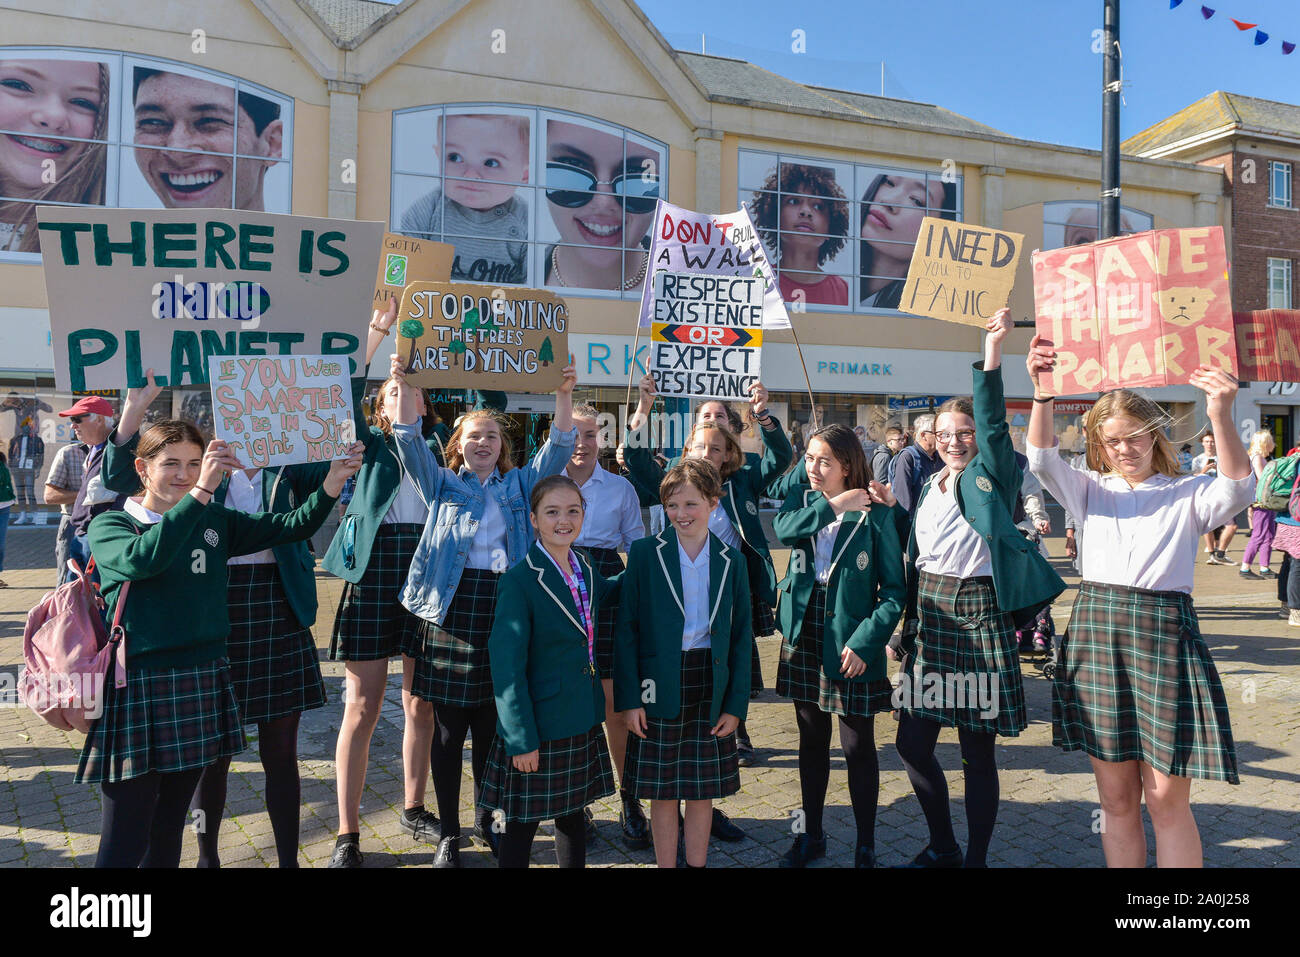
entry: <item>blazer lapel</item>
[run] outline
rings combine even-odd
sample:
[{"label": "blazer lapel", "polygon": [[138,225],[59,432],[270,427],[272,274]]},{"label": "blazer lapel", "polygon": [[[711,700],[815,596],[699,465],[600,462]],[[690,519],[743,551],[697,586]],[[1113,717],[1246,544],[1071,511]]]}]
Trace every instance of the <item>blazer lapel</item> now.
[{"label": "blazer lapel", "polygon": [[841,524],[832,549],[832,558],[830,566],[828,579],[833,576],[838,563],[855,536],[858,530],[867,525],[868,513],[859,511],[856,522],[851,522],[846,518]]},{"label": "blazer lapel", "polygon": [[542,546],[535,544],[528,552],[525,559],[530,569],[536,574],[539,585],[565,616],[585,637],[587,633],[581,622],[568,587],[549,555],[542,553]]},{"label": "blazer lapel", "polygon": [[715,536],[711,536],[709,605],[710,609],[709,625],[711,632],[724,592],[724,587],[732,560],[733,549],[727,546]]},{"label": "blazer lapel", "polygon": [[748,544],[743,525],[739,513],[739,508],[732,479],[728,479],[725,484],[726,488],[724,511],[727,511],[738,534],[742,541]]},{"label": "blazer lapel", "polygon": [[671,528],[665,528],[656,538],[658,542],[656,550],[661,569],[675,603],[684,619],[685,615],[681,575],[680,560],[677,553],[678,543],[675,531]]}]

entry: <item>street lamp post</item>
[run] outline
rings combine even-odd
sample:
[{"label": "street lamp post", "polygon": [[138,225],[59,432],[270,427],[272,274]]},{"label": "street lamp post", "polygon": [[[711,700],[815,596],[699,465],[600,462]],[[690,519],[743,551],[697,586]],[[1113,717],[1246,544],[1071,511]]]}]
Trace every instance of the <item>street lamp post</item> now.
[{"label": "street lamp post", "polygon": [[1099,238],[1110,238],[1119,234],[1120,205],[1120,171],[1119,132],[1121,73],[1121,55],[1119,40],[1120,0],[1104,0],[1103,59],[1102,169],[1101,210]]}]

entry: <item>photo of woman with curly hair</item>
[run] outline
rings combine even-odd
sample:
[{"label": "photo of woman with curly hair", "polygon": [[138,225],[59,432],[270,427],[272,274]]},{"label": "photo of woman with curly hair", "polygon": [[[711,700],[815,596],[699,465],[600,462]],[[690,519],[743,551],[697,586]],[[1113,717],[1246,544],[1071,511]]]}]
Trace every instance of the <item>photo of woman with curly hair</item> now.
[{"label": "photo of woman with curly hair", "polygon": [[778,170],[769,175],[761,190],[755,191],[752,206],[752,216],[762,240],[774,254],[781,294],[786,302],[848,306],[848,284],[843,278],[823,272],[821,267],[845,247],[849,224],[849,203],[831,168],[803,164],[781,163]]},{"label": "photo of woman with curly hair", "polygon": [[873,178],[862,196],[859,252],[860,272],[858,297],[860,305],[894,309],[899,307],[903,288],[922,220],[927,216],[957,220],[957,183],[944,183],[941,179],[882,172]]}]

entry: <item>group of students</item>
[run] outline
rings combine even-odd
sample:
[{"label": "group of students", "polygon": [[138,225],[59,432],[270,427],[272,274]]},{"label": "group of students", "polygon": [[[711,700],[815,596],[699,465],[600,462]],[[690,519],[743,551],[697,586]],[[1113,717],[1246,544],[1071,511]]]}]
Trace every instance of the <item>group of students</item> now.
[{"label": "group of students", "polygon": [[[653,851],[659,867],[705,867],[710,837],[743,834],[712,804],[739,790],[748,703],[762,680],[753,638],[781,629],[777,693],[794,702],[803,821],[781,865],[801,868],[827,853],[823,817],[834,717],[838,720],[856,826],[854,866],[873,868],[879,777],[873,715],[899,711],[897,747],[928,824],[929,839],[908,867],[984,866],[998,811],[997,741],[1028,726],[1016,638],[1066,586],[1013,520],[1023,475],[1008,433],[1000,364],[1007,310],[990,320],[971,395],[944,403],[934,425],[943,468],[926,482],[910,514],[873,474],[856,435],[839,424],[816,429],[794,469],[789,441],[756,385],[750,403],[765,453],[743,453],[727,405],[706,402],[685,441],[683,459],[658,467],[644,437],[654,382],[645,380],[624,450],[629,479],[598,466],[596,410],[573,406],[574,370],[565,368],[549,438],[530,463],[516,468],[504,419],[490,409],[471,410],[441,439],[426,395],[408,383],[399,356],[349,457],[327,465],[244,472],[222,442],[208,444],[185,422],[164,422],[135,437],[151,389],[132,390],[106,457],[109,486],[143,495],[91,522],[90,542],[112,618],[121,606],[129,675],[88,735],[78,774],[105,792],[99,866],[177,866],[188,808],[203,812],[199,863],[215,866],[227,767],[256,723],[279,864],[296,865],[299,805],[296,745],[298,716],[326,700],[310,630],[317,614],[312,560],[303,543],[320,526],[348,475],[357,485],[323,565],[345,581],[329,652],[347,665],[344,711],[336,750],[339,834],[330,867],[361,866],[359,806],[390,658],[403,655],[403,830],[437,847],[434,867],[460,867],[462,752],[471,733],[475,836],[507,867],[527,866],[538,823],[553,819],[558,864],[584,865],[593,802],[619,791],[624,841]],[[1195,370],[1220,447],[1218,475],[1180,477],[1159,406],[1125,389],[1103,395],[1089,415],[1087,469],[1066,466],[1055,447],[1050,396],[1040,386],[1056,360],[1051,344],[1036,336],[1026,361],[1036,389],[1027,441],[1029,468],[1075,518],[1083,578],[1053,684],[1053,743],[1090,754],[1106,819],[1101,838],[1108,865],[1142,866],[1147,857],[1139,807],[1150,809],[1160,865],[1200,864],[1200,841],[1189,803],[1192,776],[1237,782],[1237,765],[1223,689],[1198,628],[1190,596],[1196,540],[1251,500],[1251,471],[1230,417],[1236,382],[1218,369]],[[942,727],[956,727],[961,747],[969,841],[959,849],[936,745]],[[783,500],[773,526],[791,558],[779,583],[759,517],[759,494]],[[662,508],[663,530],[645,536],[639,510],[652,497]],[[392,330],[393,310],[372,319],[367,359]],[[438,814],[424,806],[431,771]],[[888,678],[889,659],[900,660],[897,690]]]}]

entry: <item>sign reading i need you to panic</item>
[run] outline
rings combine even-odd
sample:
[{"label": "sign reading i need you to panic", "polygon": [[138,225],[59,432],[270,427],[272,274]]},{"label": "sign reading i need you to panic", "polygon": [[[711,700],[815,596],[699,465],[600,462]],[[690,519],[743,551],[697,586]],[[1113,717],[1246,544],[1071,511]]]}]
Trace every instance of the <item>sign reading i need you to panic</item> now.
[{"label": "sign reading i need you to panic", "polygon": [[340,356],[230,357],[211,355],[209,365],[215,437],[229,443],[244,467],[257,468],[331,460],[346,457],[346,448],[355,441],[356,433],[346,359]]},{"label": "sign reading i need you to panic", "polygon": [[40,206],[38,212],[57,387],[65,391],[142,387],[146,369],[156,369],[158,384],[177,386],[207,383],[208,358],[214,355],[329,355],[345,357],[349,375],[364,359],[366,321],[372,310],[370,280],[378,268],[382,224],[219,209],[140,210]]},{"label": "sign reading i need you to panic", "polygon": [[1122,387],[1135,388],[1187,383],[1192,370],[1202,363],[1236,374],[1237,356],[1223,232],[1218,226],[1159,230],[1032,254],[1037,332],[1053,342],[1058,362],[1047,387],[1056,395],[1077,395]]},{"label": "sign reading i need you to panic", "polygon": [[444,282],[414,282],[407,285],[399,307],[397,352],[406,363],[408,383],[425,388],[455,387],[541,393],[554,392],[563,381],[562,370],[568,360],[568,309],[564,300],[545,290]]},{"label": "sign reading i need you to panic", "polygon": [[907,313],[982,327],[1000,309],[1008,305],[1023,248],[1024,235],[933,217],[925,217],[922,222],[903,289],[900,309]]},{"label": "sign reading i need you to panic", "polygon": [[662,396],[732,399],[748,398],[750,387],[759,380],[763,333],[764,283],[763,278],[662,271],[655,274],[649,369]]}]

